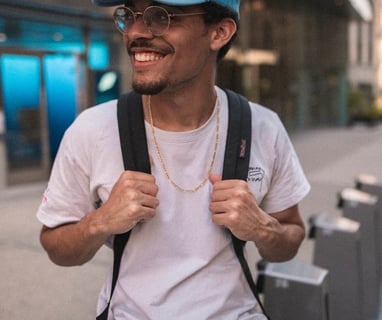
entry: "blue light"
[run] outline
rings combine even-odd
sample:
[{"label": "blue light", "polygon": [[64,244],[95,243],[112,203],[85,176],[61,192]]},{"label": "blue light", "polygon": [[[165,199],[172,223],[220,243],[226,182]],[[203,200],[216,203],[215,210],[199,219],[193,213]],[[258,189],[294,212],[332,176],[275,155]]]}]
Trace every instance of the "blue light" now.
[{"label": "blue light", "polygon": [[99,42],[95,43],[92,43],[89,48],[88,61],[89,66],[91,69],[98,70],[107,69],[109,66],[109,53],[107,44]]}]

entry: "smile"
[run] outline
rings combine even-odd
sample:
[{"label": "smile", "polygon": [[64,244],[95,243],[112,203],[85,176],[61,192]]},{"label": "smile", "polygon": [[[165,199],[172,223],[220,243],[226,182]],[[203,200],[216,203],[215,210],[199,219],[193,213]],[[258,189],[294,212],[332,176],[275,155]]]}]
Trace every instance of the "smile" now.
[{"label": "smile", "polygon": [[149,52],[137,52],[135,53],[134,54],[134,59],[139,62],[150,62],[157,61],[163,59],[163,55],[157,54],[159,53]]}]

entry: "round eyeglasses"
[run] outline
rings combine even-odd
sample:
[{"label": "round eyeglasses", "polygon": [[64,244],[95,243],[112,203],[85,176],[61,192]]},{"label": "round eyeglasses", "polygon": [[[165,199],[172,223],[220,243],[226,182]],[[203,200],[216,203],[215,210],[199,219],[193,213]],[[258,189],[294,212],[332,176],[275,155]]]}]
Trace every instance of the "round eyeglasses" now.
[{"label": "round eyeglasses", "polygon": [[183,17],[201,15],[206,14],[205,12],[183,13],[176,14],[174,13],[170,13],[162,7],[158,6],[150,6],[146,8],[143,12],[133,12],[130,8],[123,6],[116,8],[113,16],[116,27],[121,33],[127,33],[131,28],[136,21],[138,16],[142,16],[142,19],[147,29],[152,35],[157,36],[162,36],[168,29],[170,25],[171,19],[178,17]]}]

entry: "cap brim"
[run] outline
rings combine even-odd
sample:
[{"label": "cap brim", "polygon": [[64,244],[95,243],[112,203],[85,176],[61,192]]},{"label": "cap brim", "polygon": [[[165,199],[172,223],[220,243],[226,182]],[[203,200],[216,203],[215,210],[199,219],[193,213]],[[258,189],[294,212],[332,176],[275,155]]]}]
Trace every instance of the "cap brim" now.
[{"label": "cap brim", "polygon": [[124,1],[110,0],[92,0],[92,1],[95,5],[102,6],[115,6],[124,4]]},{"label": "cap brim", "polygon": [[[216,3],[231,9],[234,12],[239,16],[239,10],[240,0],[158,0],[154,1],[165,5],[174,6],[182,6],[197,5],[212,1],[216,2]],[[92,0],[95,5],[107,7],[114,6],[122,5],[126,2],[122,0]]]}]

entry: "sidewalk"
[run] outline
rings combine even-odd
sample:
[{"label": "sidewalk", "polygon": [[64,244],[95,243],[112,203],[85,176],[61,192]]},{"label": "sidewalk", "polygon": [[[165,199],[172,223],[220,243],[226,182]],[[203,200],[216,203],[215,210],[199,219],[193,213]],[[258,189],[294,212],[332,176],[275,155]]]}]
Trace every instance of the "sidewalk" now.
[{"label": "sidewalk", "polygon": [[105,248],[100,251],[91,263],[81,267],[62,268],[51,263],[39,243],[39,235],[40,225],[35,216],[45,184],[37,184],[8,189],[0,194],[0,249],[1,255],[0,272],[1,276],[0,285],[0,320],[7,320],[13,319],[22,320],[60,320],[69,319],[94,320],[97,296],[109,266],[109,262],[112,258],[110,250]]},{"label": "sidewalk", "polygon": [[[68,319],[95,320],[95,308],[98,292],[108,270],[112,257],[109,249],[102,249],[91,263],[81,267],[63,268],[53,265],[40,247],[38,236],[40,227],[35,215],[44,187],[42,183],[12,188],[0,192],[0,248],[2,256],[0,267],[1,278],[0,285],[0,320],[16,319],[21,320],[37,319],[42,320],[64,320]],[[316,130],[292,134],[292,139],[313,190],[300,206],[305,222],[313,215],[324,211],[338,215],[337,202],[337,193],[345,187],[354,187],[354,177],[361,173],[367,173],[382,178],[382,126],[370,128],[359,126],[351,128]],[[313,240],[305,239],[297,257],[310,263],[312,258]]]}]

